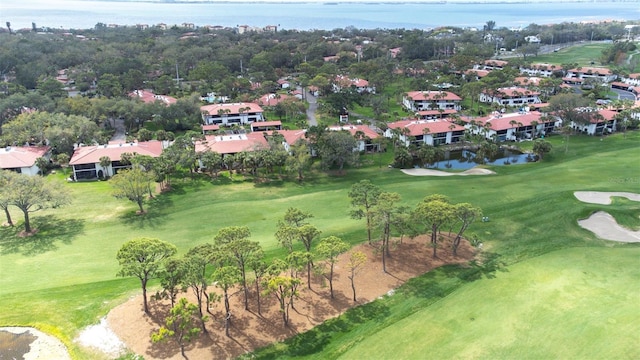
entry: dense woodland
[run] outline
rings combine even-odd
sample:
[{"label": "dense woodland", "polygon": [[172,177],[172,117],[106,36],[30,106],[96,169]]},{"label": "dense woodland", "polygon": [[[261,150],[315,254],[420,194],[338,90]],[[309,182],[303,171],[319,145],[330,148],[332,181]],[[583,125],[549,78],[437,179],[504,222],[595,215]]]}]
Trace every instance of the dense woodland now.
[{"label": "dense woodland", "polygon": [[[401,29],[337,29],[330,31],[304,31],[250,32],[239,35],[235,29],[186,29],[175,26],[165,30],[158,27],[143,29],[132,27],[111,28],[99,23],[93,29],[45,32],[35,27],[29,32],[5,31],[0,34],[0,75],[4,81],[0,83],[0,146],[42,142],[45,138],[66,140],[60,144],[54,143],[54,153],[71,155],[74,143],[103,143],[111,137],[114,119],[123,119],[132,139],[170,139],[189,131],[200,132],[202,96],[213,93],[234,102],[253,101],[263,94],[279,92],[278,79],[286,78],[301,87],[316,86],[320,93],[320,116],[330,122],[342,111],[357,106],[370,108],[373,115],[366,120],[394,121],[404,115],[398,101],[406,91],[438,89],[438,84],[453,84],[449,90],[471,99],[467,111],[486,111],[474,105],[474,99],[482,88],[511,86],[519,64],[526,63],[545,46],[590,40],[623,40],[637,30],[627,31],[624,23],[580,24],[566,23],[549,26],[531,25],[519,31],[499,27],[491,20],[482,29],[440,28],[429,31]],[[515,49],[509,68],[495,72],[479,81],[460,77],[459,72],[493,56],[498,48]],[[624,42],[614,42],[599,61],[623,74],[633,70],[635,63],[620,62],[621,54],[635,49],[635,45]],[[284,102],[267,112],[268,117],[289,120],[288,129],[305,126],[304,106]],[[337,74],[366,79],[377,89],[375,94],[359,93],[345,87],[335,94],[331,86]],[[174,105],[147,104],[129,97],[128,93],[138,89],[149,89],[156,93],[175,97],[179,100]],[[540,85],[546,94],[555,94],[559,89],[560,77],[552,77]],[[63,69],[66,73],[68,86],[81,95],[69,98],[65,86],[55,78]],[[29,109],[58,115],[33,116],[21,121],[15,119]],[[537,36],[541,43],[527,43],[528,36]],[[329,56],[338,58],[334,61],[324,61]],[[399,48],[396,57],[390,50]]]}]

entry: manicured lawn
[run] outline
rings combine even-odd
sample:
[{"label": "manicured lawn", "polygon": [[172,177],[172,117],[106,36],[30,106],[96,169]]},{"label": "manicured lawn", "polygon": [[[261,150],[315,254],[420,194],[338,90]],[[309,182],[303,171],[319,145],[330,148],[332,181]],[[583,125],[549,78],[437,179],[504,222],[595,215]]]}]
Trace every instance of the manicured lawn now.
[{"label": "manicured lawn", "polygon": [[[576,63],[580,66],[602,66],[599,61],[599,60],[602,55],[602,50],[612,45],[607,43],[587,43],[579,45],[561,49],[557,52],[548,54],[544,54],[530,58],[532,62],[537,62],[555,64],[557,65],[571,63]],[[593,60],[594,64],[590,64]]]},{"label": "manicured lawn", "polygon": [[[500,261],[508,265],[566,248],[593,247],[598,250],[630,247],[600,240],[577,226],[576,220],[596,210],[596,206],[578,202],[572,195],[573,190],[638,191],[638,183],[617,180],[638,178],[637,166],[639,133],[631,132],[625,140],[620,134],[601,140],[591,137],[571,137],[566,154],[560,136],[550,137],[555,149],[542,163],[495,167],[498,176],[432,178],[406,176],[396,169],[386,168],[391,154],[384,154],[383,162],[376,156],[367,157],[362,168],[349,170],[346,176],[314,175],[302,184],[279,181],[261,184],[242,181],[240,177],[212,181],[205,179],[174,181],[174,191],[155,197],[148,205],[148,215],[135,216],[136,204],[111,197],[109,182],[74,183],[66,185],[72,193],[74,203],[64,208],[34,214],[32,220],[39,233],[29,238],[17,237],[18,228],[0,228],[0,325],[35,325],[62,338],[77,358],[88,359],[93,355],[83,353],[71,341],[81,328],[96,322],[112,307],[138,289],[138,283],[132,279],[115,279],[118,268],[115,255],[122,243],[137,236],[152,236],[174,243],[182,254],[194,245],[212,241],[218,229],[231,225],[248,225],[255,239],[261,242],[270,258],[282,254],[273,236],[276,222],[289,207],[298,207],[316,214],[312,222],[323,232],[323,236],[337,235],[353,243],[364,241],[366,235],[363,223],[349,218],[348,190],[353,183],[366,178],[388,191],[400,192],[406,205],[413,206],[426,195],[440,193],[450,196],[453,202],[468,202],[480,206],[491,222],[474,224],[468,233],[477,235],[484,243],[486,250],[497,255]],[[476,282],[467,285],[456,277],[458,269],[436,272],[426,278],[442,295],[482,283]],[[385,327],[405,318],[406,314],[427,309],[430,303],[411,292],[393,313]],[[638,211],[638,204],[616,202],[611,208],[619,212]],[[342,340],[339,335],[331,347],[347,349],[355,339]],[[376,320],[364,321],[368,325],[367,336],[383,329]],[[51,181],[61,181],[62,175],[50,176]],[[632,224],[635,220],[628,216],[624,223]],[[15,221],[21,218],[14,212]]]},{"label": "manicured lawn", "polygon": [[575,248],[557,251],[509,266],[504,272],[496,272],[495,277],[470,283],[441,300],[353,344],[337,357],[343,359],[387,359],[391,356],[400,359],[440,359],[463,358],[502,359],[508,358],[529,359],[615,359],[633,357],[640,352],[640,345],[636,336],[640,319],[640,294],[637,290],[640,285],[639,247],[623,248]]}]

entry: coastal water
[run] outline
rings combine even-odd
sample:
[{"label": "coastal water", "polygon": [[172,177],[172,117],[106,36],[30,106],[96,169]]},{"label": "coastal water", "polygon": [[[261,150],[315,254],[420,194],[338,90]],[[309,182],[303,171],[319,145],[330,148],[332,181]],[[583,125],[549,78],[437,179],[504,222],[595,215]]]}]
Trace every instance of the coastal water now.
[{"label": "coastal water", "polygon": [[401,3],[392,1],[369,3],[318,2],[312,3],[281,3],[277,2],[237,3],[222,2],[216,3],[143,2],[80,0],[0,0],[0,25],[10,22],[13,29],[30,28],[33,22],[39,27],[74,29],[92,28],[98,23],[124,25],[146,24],[151,25],[164,23],[170,26],[191,23],[197,26],[216,25],[233,27],[240,25],[263,27],[269,25],[278,25],[280,29],[300,30],[345,28],[350,26],[362,29],[389,28],[426,29],[441,26],[482,27],[489,20],[495,21],[497,27],[517,28],[526,26],[532,23],[539,24],[607,20],[640,20],[640,2],[593,2],[575,3],[553,2],[538,3],[534,2],[510,3]]}]

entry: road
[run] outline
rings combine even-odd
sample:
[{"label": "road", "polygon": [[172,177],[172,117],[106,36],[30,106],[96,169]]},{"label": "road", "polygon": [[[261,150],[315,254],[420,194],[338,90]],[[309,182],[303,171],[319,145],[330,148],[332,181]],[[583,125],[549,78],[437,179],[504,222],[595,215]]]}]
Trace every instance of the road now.
[{"label": "road", "polygon": [[306,89],[305,90],[305,96],[306,100],[309,105],[306,112],[307,117],[307,121],[310,127],[311,126],[317,126],[317,122],[315,114],[318,106],[316,97],[312,95],[313,94]]}]

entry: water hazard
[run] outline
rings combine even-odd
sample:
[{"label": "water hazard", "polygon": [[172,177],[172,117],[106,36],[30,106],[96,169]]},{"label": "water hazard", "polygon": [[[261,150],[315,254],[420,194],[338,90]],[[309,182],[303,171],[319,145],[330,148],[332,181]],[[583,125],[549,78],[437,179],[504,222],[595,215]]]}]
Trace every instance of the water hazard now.
[{"label": "water hazard", "polygon": [[23,360],[25,355],[30,351],[30,345],[38,338],[27,331],[20,333],[14,333],[0,329],[0,360]]},{"label": "water hazard", "polygon": [[[445,151],[443,160],[428,165],[426,168],[435,169],[440,169],[444,170],[448,169],[463,170],[470,169],[479,164],[494,165],[509,165],[522,164],[537,160],[533,154],[523,153],[516,151],[502,148],[494,158],[483,160],[479,159],[474,152],[467,150]],[[416,167],[421,167],[420,165],[416,165]]]}]

